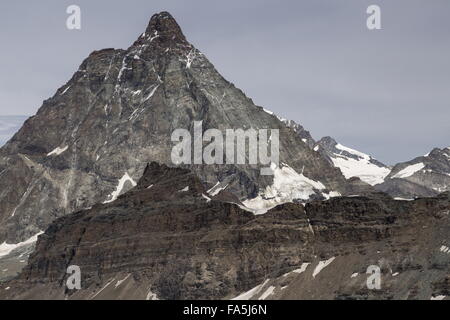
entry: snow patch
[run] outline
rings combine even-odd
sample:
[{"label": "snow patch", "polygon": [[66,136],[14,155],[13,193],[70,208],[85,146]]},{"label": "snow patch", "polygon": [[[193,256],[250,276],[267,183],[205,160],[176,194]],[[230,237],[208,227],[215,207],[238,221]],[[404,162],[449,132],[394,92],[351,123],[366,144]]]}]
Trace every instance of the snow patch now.
[{"label": "snow patch", "polygon": [[214,186],[206,192],[211,196],[215,196],[220,193],[220,192],[228,187],[228,184],[224,186],[221,187],[220,184],[220,182],[217,182],[215,186]]},{"label": "snow patch", "polygon": [[275,115],[273,114],[275,113],[267,109],[263,108],[263,111],[271,115]]},{"label": "snow patch", "polygon": [[335,147],[340,150],[345,151],[349,153],[357,156],[364,159],[369,160],[370,160],[371,157],[370,156],[366,154],[350,148],[342,145],[338,143]]},{"label": "snow patch", "polygon": [[154,300],[159,300],[159,299],[155,293],[154,293],[150,290],[149,290],[146,297],[146,300],[151,300],[156,301]]},{"label": "snow patch", "polygon": [[273,294],[275,288],[274,286],[270,286],[259,298],[258,300],[264,300],[268,297]]},{"label": "snow patch", "polygon": [[355,278],[360,274],[358,273],[353,273],[351,276],[351,278]]},{"label": "snow patch", "polygon": [[321,182],[315,181],[303,175],[298,173],[288,165],[285,165],[281,168],[272,164],[271,168],[273,172],[273,184],[266,187],[264,191],[260,192],[257,198],[245,200],[243,203],[246,207],[250,209],[256,214],[263,214],[275,206],[285,203],[291,202],[295,199],[303,200],[307,200],[319,190],[325,189],[325,187]]},{"label": "snow patch", "polygon": [[270,280],[271,279],[267,279],[265,282],[242,294],[232,299],[233,300],[249,300],[254,296],[260,293],[261,291],[264,287]]},{"label": "snow patch", "polygon": [[40,232],[36,234],[28,239],[22,242],[15,244],[7,244],[5,240],[0,246],[0,258],[9,254],[14,250],[23,246],[35,243],[36,242],[39,235],[43,234],[43,231],[40,231]]},{"label": "snow patch", "polygon": [[437,296],[433,296],[429,299],[432,300],[443,300],[447,297],[443,295],[439,295]]},{"label": "snow patch", "polygon": [[[361,153],[361,152],[352,150],[361,158],[357,159],[338,154],[330,157],[335,167],[339,168],[347,180],[353,177],[359,177],[363,181],[371,185],[379,184],[384,182],[385,177],[389,174],[391,170],[386,167],[379,166],[369,161],[371,160],[370,156]],[[359,155],[365,155],[363,157]],[[346,149],[353,150],[348,148]]]},{"label": "snow patch", "polygon": [[330,191],[329,193],[322,193],[322,195],[326,198],[324,199],[329,200],[330,198],[339,197],[342,195],[338,192],[334,191]]},{"label": "snow patch", "polygon": [[334,261],[335,257],[333,257],[325,261],[320,261],[316,267],[313,273],[313,278],[314,278],[326,267]]},{"label": "snow patch", "polygon": [[154,95],[156,91],[159,87],[159,83],[157,86],[155,86],[146,98],[144,98],[143,102],[147,101],[148,100]]},{"label": "snow patch", "polygon": [[63,95],[70,89],[71,85],[70,85],[65,89],[64,90],[61,94],[62,95]]},{"label": "snow patch", "polygon": [[305,272],[310,263],[303,263],[300,268],[292,271],[294,273],[301,274],[301,273]]},{"label": "snow patch", "polygon": [[127,172],[126,172],[120,180],[119,178],[119,181],[115,191],[114,191],[109,195],[110,199],[102,203],[105,203],[103,204],[110,203],[116,200],[121,193],[124,187],[126,182],[130,182],[134,188],[137,184],[129,175]]},{"label": "snow patch", "polygon": [[131,276],[131,274],[128,274],[124,279],[117,281],[116,285],[115,283],[115,288],[119,287],[119,286]]},{"label": "snow patch", "polygon": [[425,167],[424,163],[418,163],[408,166],[401,170],[392,177],[393,178],[405,178],[409,177],[413,175],[417,172],[421,170]]},{"label": "snow patch", "polygon": [[113,279],[106,283],[107,284],[90,298],[91,299],[93,299],[94,298],[106,289],[115,279],[113,277]]},{"label": "snow patch", "polygon": [[66,146],[62,148],[58,147],[54,149],[54,150],[47,154],[47,157],[51,156],[55,155],[53,156],[58,156],[64,152],[67,151],[68,147],[69,146]]},{"label": "snow patch", "polygon": [[202,196],[205,200],[206,199],[207,202],[210,202],[211,200],[211,198],[210,198],[204,194],[202,194]]},{"label": "snow patch", "polygon": [[186,186],[186,187],[178,191],[179,192],[185,192],[189,191],[189,186]]}]

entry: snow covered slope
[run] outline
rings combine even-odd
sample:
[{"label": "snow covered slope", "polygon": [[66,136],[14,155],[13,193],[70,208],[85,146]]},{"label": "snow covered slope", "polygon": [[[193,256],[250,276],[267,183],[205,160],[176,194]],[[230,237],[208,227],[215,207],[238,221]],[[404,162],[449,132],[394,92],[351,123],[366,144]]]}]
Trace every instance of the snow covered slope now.
[{"label": "snow covered slope", "polygon": [[353,177],[358,177],[363,181],[373,186],[384,182],[385,177],[390,173],[391,169],[387,166],[366,154],[344,146],[338,143],[330,137],[324,137],[318,142],[314,148],[314,150],[321,153],[326,157],[328,157],[335,166],[340,169],[346,178],[349,179]]},{"label": "snow covered slope", "polygon": [[377,186],[380,191],[386,192],[395,197],[410,198],[421,196],[433,196],[450,190],[450,147],[441,149],[436,148],[426,155],[418,157],[410,161],[396,164],[393,168],[391,172],[386,178],[384,183]]},{"label": "snow covered slope", "polygon": [[242,202],[246,207],[250,209],[256,214],[261,214],[265,213],[270,209],[276,206],[284,203],[298,201],[300,202],[309,200],[313,196],[319,193],[324,199],[328,199],[332,197],[340,196],[340,192],[326,190],[326,188],[323,183],[311,179],[307,177],[303,173],[298,173],[292,168],[284,163],[279,167],[272,165],[271,168],[273,170],[274,174],[273,184],[268,186],[255,198]]}]

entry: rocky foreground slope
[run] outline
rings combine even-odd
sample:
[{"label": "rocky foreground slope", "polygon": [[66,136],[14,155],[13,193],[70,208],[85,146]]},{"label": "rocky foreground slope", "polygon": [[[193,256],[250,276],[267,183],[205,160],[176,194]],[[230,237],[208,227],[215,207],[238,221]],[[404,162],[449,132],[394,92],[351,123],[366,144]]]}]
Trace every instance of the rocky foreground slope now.
[{"label": "rocky foreground slope", "polygon": [[[151,163],[137,186],[111,203],[95,205],[92,209],[82,211],[57,219],[40,238],[27,266],[18,278],[0,285],[0,299],[197,299],[393,299],[443,299],[450,294],[450,194],[412,201],[396,201],[383,194],[367,197],[339,197],[324,201],[314,201],[305,205],[289,203],[279,206],[262,215],[256,215],[243,209],[234,196],[226,191],[217,193],[207,189],[198,177],[188,170]],[[64,286],[68,276],[66,271],[69,265],[81,266],[82,290],[69,290]],[[371,264],[381,268],[381,289],[368,290],[366,270]]]}]

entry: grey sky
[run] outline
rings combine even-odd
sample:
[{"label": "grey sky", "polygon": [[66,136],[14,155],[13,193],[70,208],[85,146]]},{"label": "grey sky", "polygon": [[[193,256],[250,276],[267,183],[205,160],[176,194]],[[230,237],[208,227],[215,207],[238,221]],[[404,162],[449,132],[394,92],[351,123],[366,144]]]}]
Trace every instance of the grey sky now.
[{"label": "grey sky", "polygon": [[[34,114],[45,99],[51,96],[67,81],[91,51],[109,47],[126,48],[143,32],[152,14],[164,10],[171,12],[181,26],[188,39],[210,59],[222,75],[244,91],[255,103],[302,124],[317,139],[328,134],[343,144],[367,153],[389,164],[405,161],[428,152],[434,147],[450,146],[450,0],[370,0],[282,0],[235,1],[187,0],[169,1],[130,0],[126,1],[86,0],[63,1],[59,0],[31,1],[17,0],[13,2],[1,1],[0,6],[1,71],[0,76],[0,115]],[[82,11],[82,31],[70,31],[65,28],[66,9],[69,4],[78,4]],[[369,31],[366,27],[366,7],[371,4],[379,4],[382,10],[382,31]]]}]

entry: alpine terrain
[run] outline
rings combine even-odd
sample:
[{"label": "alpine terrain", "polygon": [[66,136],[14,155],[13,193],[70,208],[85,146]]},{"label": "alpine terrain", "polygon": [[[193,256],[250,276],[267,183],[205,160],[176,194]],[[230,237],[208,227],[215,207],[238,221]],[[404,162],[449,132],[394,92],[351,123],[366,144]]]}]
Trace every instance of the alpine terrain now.
[{"label": "alpine terrain", "polygon": [[[186,39],[174,18],[166,11],[152,16],[146,29],[128,49],[105,49],[91,53],[68,82],[58,89],[0,150],[0,299],[376,299],[444,299],[450,295],[450,163],[450,149],[435,149],[429,155],[390,167],[361,152],[346,147],[328,137],[316,142],[300,124],[278,117],[274,113],[254,104],[243,92],[221,76],[208,59]],[[180,128],[193,132],[199,122],[203,130],[279,130],[279,164],[207,164],[203,161],[178,165],[172,161],[172,133]],[[365,270],[374,265],[379,267],[383,285],[375,290],[367,288]],[[69,266],[80,267],[83,287],[75,291],[66,286]]]}]

